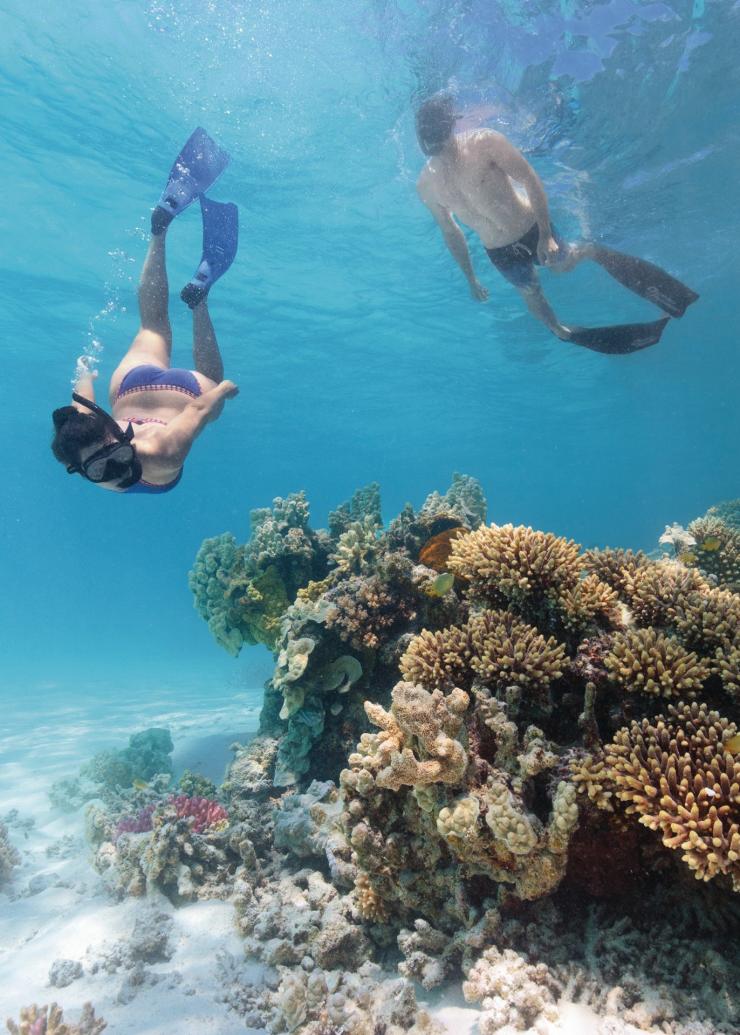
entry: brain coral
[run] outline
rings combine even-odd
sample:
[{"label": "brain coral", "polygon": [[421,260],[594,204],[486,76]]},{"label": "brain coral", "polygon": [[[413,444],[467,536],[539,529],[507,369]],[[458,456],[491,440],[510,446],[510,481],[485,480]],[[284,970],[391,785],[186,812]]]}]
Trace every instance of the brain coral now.
[{"label": "brain coral", "polygon": [[664,846],[682,852],[682,858],[698,879],[708,881],[721,874],[730,877],[734,891],[740,891],[740,756],[722,748],[737,734],[737,726],[704,705],[695,702],[668,708],[669,716],[635,722],[619,731],[606,749],[606,761],[616,785],[616,796],[627,805],[627,813],[637,814],[642,825],[660,833]]}]

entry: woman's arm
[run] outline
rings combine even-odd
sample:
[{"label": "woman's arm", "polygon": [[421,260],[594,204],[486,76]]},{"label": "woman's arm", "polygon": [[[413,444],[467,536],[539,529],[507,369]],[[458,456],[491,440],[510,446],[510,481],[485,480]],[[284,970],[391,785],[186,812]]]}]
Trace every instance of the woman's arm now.
[{"label": "woman's arm", "polygon": [[[94,380],[93,374],[88,371],[79,375],[73,389],[73,392],[95,403]],[[80,412],[89,415],[90,410],[73,400],[72,405]]]},{"label": "woman's arm", "polygon": [[217,419],[223,407],[224,400],[234,398],[238,393],[238,387],[231,381],[225,380],[189,403],[167,426],[161,439],[162,445],[155,459],[178,468],[182,466],[195,439],[210,421]]}]

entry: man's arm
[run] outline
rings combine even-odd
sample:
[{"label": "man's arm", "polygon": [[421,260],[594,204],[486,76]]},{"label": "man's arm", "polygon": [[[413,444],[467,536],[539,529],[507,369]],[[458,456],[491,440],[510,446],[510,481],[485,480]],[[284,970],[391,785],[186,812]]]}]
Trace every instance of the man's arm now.
[{"label": "man's arm", "polygon": [[442,206],[430,197],[420,184],[418,190],[420,198],[430,210],[441,230],[446,244],[453,257],[462,270],[468,282],[473,298],[479,301],[486,301],[488,297],[488,291],[476,278],[465,236],[450,211]]},{"label": "man's arm", "polygon": [[222,410],[224,400],[235,397],[238,393],[238,388],[232,381],[224,381],[190,402],[168,425],[163,435],[162,445],[153,459],[168,467],[181,467],[195,439],[209,422],[217,419]]},{"label": "man's arm", "polygon": [[490,130],[486,137],[490,140],[490,156],[494,163],[509,177],[524,187],[539,230],[538,255],[540,262],[546,265],[548,260],[557,256],[558,246],[552,235],[547,197],[542,183],[537,174],[518,149],[504,135]]}]

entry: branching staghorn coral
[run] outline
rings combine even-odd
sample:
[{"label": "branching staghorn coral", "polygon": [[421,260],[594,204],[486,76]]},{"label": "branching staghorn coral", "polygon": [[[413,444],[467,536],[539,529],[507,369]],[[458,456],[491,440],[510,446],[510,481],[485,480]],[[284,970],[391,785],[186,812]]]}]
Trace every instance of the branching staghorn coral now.
[{"label": "branching staghorn coral", "polygon": [[600,581],[615,590],[620,596],[624,595],[627,586],[639,569],[646,567],[651,563],[642,551],[634,552],[628,549],[618,549],[607,547],[602,549],[590,549],[584,552],[582,559],[585,571],[598,577]]},{"label": "branching staghorn coral", "polygon": [[704,592],[692,592],[682,597],[672,609],[670,621],[678,636],[687,648],[707,657],[713,656],[718,648],[729,648],[740,643],[740,595],[727,590],[712,588]]},{"label": "branching staghorn coral", "polygon": [[698,571],[685,567],[676,561],[662,560],[640,568],[627,580],[622,595],[626,601],[637,624],[643,626],[658,626],[663,627],[669,624],[671,615],[681,600],[691,593],[698,592],[708,592],[710,585]]},{"label": "branching staghorn coral", "polygon": [[686,651],[677,641],[652,628],[631,630],[615,634],[612,640],[611,649],[606,655],[604,661],[613,681],[630,693],[641,693],[664,697],[680,697],[696,693],[710,675],[710,666],[698,658],[695,653]]},{"label": "branching staghorn coral", "polygon": [[21,1009],[19,1024],[8,1018],[7,1027],[11,1035],[98,1035],[108,1026],[103,1019],[95,1017],[95,1011],[89,1002],[85,1004],[78,1025],[65,1022],[63,1012],[56,1003],[40,1007],[34,1005]]},{"label": "branching staghorn coral", "polygon": [[509,525],[484,526],[454,541],[449,562],[450,571],[468,580],[472,595],[493,604],[510,603],[518,608],[537,609],[544,605],[555,605],[565,591],[576,587],[582,568],[578,545],[572,541],[526,527]]},{"label": "branching staghorn coral", "polygon": [[737,727],[702,703],[669,706],[667,718],[645,719],[619,731],[606,749],[606,762],[616,786],[616,796],[626,804],[627,814],[636,814],[643,825],[660,833],[664,846],[681,852],[683,860],[700,880],[708,881],[720,875],[729,876],[735,891],[740,891],[740,754],[723,747],[737,735]]},{"label": "branching staghorn coral", "polygon": [[622,613],[617,592],[595,574],[588,574],[573,586],[562,593],[559,600],[559,620],[566,632],[571,635],[583,636],[590,628],[611,628],[622,624]]},{"label": "branching staghorn coral", "polygon": [[433,633],[426,630],[412,640],[400,663],[400,669],[406,679],[431,689],[435,687],[446,689],[458,684],[468,689],[475,675],[483,683],[496,690],[504,690],[513,686],[546,704],[549,684],[562,675],[566,650],[551,637],[547,640],[534,628],[507,611],[489,610],[475,616],[463,627],[452,627]]}]

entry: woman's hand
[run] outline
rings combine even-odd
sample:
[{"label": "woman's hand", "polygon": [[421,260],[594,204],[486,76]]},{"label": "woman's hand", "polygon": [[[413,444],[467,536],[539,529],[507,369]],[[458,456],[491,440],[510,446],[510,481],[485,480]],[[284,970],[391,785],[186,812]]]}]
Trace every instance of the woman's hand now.
[{"label": "woman's hand", "polygon": [[218,385],[222,398],[229,399],[236,397],[239,393],[239,388],[233,381],[225,380]]}]

